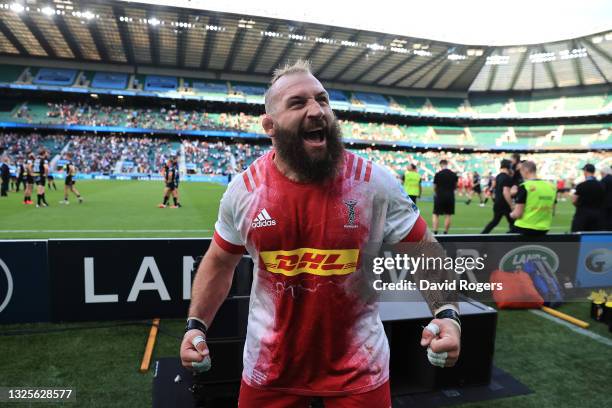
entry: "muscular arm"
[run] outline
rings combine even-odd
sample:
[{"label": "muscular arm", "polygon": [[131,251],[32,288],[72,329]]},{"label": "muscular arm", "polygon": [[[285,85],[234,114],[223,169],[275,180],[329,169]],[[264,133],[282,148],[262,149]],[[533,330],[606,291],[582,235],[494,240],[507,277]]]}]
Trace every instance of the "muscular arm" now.
[{"label": "muscular arm", "polygon": [[[458,297],[456,291],[433,290],[421,291],[433,315],[444,306],[451,305],[458,311],[457,299]],[[414,254],[422,254],[426,258],[437,258],[444,259],[446,256],[446,252],[436,239],[429,229],[427,228],[421,240],[415,243],[416,246],[410,251]],[[429,269],[421,268],[415,272],[415,282],[425,279],[431,282],[451,282],[457,279],[457,274],[453,271],[441,268]]]},{"label": "muscular arm", "polygon": [[[461,331],[459,323],[449,318],[435,318],[436,314],[445,309],[451,308],[458,312],[457,291],[441,290],[428,290],[421,292],[434,316],[429,325],[423,329],[420,345],[427,348],[427,357],[431,364],[441,367],[450,367],[455,365],[460,355],[461,343]],[[427,228],[425,234],[416,245],[416,254],[422,254],[426,257],[439,257],[443,259],[446,255],[444,248],[439,244]],[[415,273],[415,281],[426,279],[431,282],[451,282],[457,280],[457,274],[452,270],[440,268],[420,270]],[[433,326],[437,327],[438,333],[432,332]]]},{"label": "muscular arm", "polygon": [[242,257],[242,254],[235,254],[228,252],[223,249],[212,240],[209,248],[200,264],[193,282],[191,303],[189,309],[189,316],[198,318],[202,320],[209,326],[210,326],[219,308],[228,295],[231,286],[235,268]]}]

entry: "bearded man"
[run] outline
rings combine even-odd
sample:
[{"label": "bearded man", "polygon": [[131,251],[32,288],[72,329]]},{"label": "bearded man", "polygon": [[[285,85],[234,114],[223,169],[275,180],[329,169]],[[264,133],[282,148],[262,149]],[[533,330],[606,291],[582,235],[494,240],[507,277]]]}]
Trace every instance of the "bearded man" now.
[{"label": "bearded man", "polygon": [[[245,251],[252,256],[254,267],[239,407],[308,407],[313,397],[322,397],[326,407],[362,407],[389,408],[391,404],[389,381],[389,347],[375,301],[365,298],[354,290],[356,282],[369,272],[363,261],[364,249],[378,243],[396,244],[402,242],[427,243],[440,248],[418,211],[395,177],[383,168],[344,149],[339,126],[330,106],[328,92],[311,73],[308,62],[300,61],[275,72],[265,98],[266,113],[262,120],[263,128],[272,141],[273,148],[232,181],[222,199],[212,242],[198,269],[194,280],[188,322],[180,351],[183,366],[197,370],[210,368],[210,357],[204,336],[230,289],[235,268]],[[459,357],[460,327],[457,305],[448,294],[431,290],[425,297],[436,318],[423,330],[421,345],[428,348],[429,361],[438,366],[453,366]]]}]

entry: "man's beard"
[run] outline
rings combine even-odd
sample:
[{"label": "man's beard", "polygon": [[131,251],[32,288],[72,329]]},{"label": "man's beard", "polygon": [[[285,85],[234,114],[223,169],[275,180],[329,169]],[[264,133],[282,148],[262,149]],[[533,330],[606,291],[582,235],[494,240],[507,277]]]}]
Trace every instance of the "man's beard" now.
[{"label": "man's beard", "polygon": [[303,135],[305,132],[301,126],[297,131],[292,131],[279,127],[276,132],[275,139],[275,148],[277,153],[284,162],[289,166],[292,171],[296,173],[300,181],[307,182],[320,182],[333,177],[337,174],[343,156],[344,148],[342,141],[341,130],[337,120],[335,119],[328,126],[323,127],[326,143],[326,147],[321,157],[312,157],[305,148]]}]

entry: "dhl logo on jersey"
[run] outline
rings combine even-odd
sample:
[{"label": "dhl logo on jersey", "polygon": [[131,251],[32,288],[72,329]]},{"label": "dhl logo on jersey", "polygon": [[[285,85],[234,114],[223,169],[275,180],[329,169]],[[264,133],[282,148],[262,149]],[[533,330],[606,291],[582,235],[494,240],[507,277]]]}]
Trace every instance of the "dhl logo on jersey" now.
[{"label": "dhl logo on jersey", "polygon": [[355,272],[357,265],[359,253],[359,249],[342,249],[328,250],[308,248],[300,248],[295,250],[267,251],[260,252],[260,256],[269,272],[282,274],[288,276],[295,276],[302,273],[308,273],[323,276],[340,275],[344,275]]}]

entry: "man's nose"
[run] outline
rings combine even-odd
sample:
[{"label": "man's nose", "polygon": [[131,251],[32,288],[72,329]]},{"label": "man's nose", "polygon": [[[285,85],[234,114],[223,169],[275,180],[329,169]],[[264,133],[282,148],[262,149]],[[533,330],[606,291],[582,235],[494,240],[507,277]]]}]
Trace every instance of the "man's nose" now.
[{"label": "man's nose", "polygon": [[313,119],[317,119],[321,118],[324,114],[323,108],[322,107],[317,101],[313,99],[314,100],[309,100],[307,109],[307,113],[308,117]]}]

